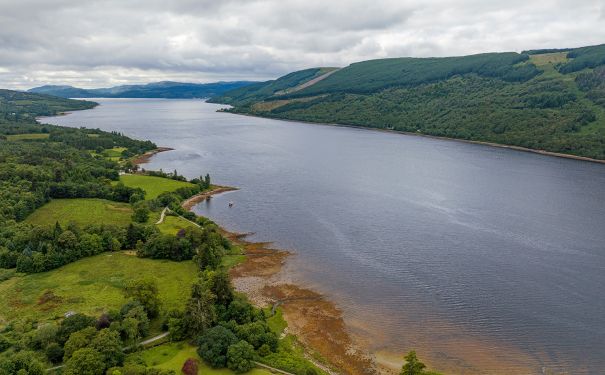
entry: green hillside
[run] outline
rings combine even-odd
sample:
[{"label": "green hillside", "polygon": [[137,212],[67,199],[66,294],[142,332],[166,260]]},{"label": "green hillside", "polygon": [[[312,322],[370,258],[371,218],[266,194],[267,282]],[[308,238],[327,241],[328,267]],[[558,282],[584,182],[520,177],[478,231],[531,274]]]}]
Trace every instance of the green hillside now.
[{"label": "green hillside", "polygon": [[235,90],[213,100],[235,106],[231,111],[268,117],[326,123],[333,123],[394,130],[469,140],[491,142],[601,159],[605,159],[605,45],[571,49],[534,50],[523,53],[493,53],[458,57],[436,58],[404,58],[373,60],[353,64],[299,90],[287,90],[322,74],[316,68],[293,73],[276,80],[247,87],[247,91]]}]

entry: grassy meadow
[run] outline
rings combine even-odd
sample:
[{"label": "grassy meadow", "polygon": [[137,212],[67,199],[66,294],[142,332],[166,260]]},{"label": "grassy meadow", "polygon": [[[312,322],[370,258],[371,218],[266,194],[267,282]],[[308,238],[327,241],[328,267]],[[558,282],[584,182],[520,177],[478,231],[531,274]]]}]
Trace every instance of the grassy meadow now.
[{"label": "grassy meadow", "polygon": [[163,233],[176,235],[180,230],[195,226],[194,224],[180,217],[176,216],[172,216],[166,215],[163,222],[160,224],[158,224],[158,227]]},{"label": "grassy meadow", "polygon": [[95,315],[107,309],[117,309],[126,301],[121,288],[130,280],[148,278],[154,279],[158,286],[163,308],[183,308],[190,294],[190,287],[197,277],[197,267],[192,261],[176,262],[165,260],[144,259],[121,252],[115,252],[89,257],[48,272],[25,275],[16,275],[0,283],[0,293],[3,297],[3,302],[0,306],[0,322],[20,318],[34,318],[40,320],[56,319],[68,311],[72,311]]},{"label": "grassy meadow", "polygon": [[77,198],[75,199],[56,199],[52,200],[32,213],[27,217],[26,222],[41,225],[54,225],[57,221],[62,225],[67,224],[71,221],[81,225],[94,224],[104,223],[102,224],[128,225],[131,221],[132,210],[129,204],[94,198]]},{"label": "grassy meadow", "polygon": [[194,185],[188,182],[178,181],[167,178],[134,174],[127,174],[120,176],[120,181],[128,187],[139,188],[143,189],[146,193],[146,200],[154,199],[162,193],[176,190],[182,187],[193,187]]}]

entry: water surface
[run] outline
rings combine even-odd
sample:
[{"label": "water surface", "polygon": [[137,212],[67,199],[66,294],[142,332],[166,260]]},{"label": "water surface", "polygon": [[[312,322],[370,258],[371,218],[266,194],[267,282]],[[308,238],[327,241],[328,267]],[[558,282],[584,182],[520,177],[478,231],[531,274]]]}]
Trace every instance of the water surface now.
[{"label": "water surface", "polygon": [[[49,123],[114,130],[176,150],[156,155],[146,168],[174,170],[190,178],[210,172],[213,182],[242,188],[197,206],[195,210],[234,231],[254,232],[253,240],[270,241],[297,252],[289,267],[298,281],[317,288],[337,301],[352,329],[374,346],[406,351],[414,346],[435,367],[462,373],[523,373],[550,370],[584,374],[604,373],[605,365],[605,165],[472,144],[364,130],[262,119],[215,112],[221,107],[195,100],[102,99],[99,108],[48,119]],[[235,201],[235,207],[228,208],[227,201]]]}]

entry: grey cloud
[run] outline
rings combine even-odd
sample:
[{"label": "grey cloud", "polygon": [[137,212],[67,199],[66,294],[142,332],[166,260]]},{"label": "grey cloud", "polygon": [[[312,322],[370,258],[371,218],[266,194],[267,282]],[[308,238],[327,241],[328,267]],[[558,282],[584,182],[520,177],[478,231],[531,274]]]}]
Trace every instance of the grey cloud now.
[{"label": "grey cloud", "polygon": [[47,83],[70,83],[89,87],[128,82],[144,82],[165,79],[201,82],[222,79],[268,79],[298,69],[314,66],[342,66],[365,59],[401,56],[438,56],[547,47],[578,46],[605,42],[605,30],[602,26],[605,11],[601,0],[590,0],[535,2],[524,0],[493,1],[485,0],[355,0],[326,2],[322,0],[129,0],[76,1],[72,0],[0,0],[0,87],[24,88]]}]

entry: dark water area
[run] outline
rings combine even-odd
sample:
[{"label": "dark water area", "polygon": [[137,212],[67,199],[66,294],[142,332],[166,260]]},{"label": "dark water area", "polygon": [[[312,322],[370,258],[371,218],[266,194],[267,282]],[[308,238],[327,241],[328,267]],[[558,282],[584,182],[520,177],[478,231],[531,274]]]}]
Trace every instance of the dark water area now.
[{"label": "dark water area", "polygon": [[384,348],[397,352],[414,348],[434,367],[457,373],[493,373],[510,374],[539,373],[605,374],[605,165],[472,144],[357,129],[271,120],[215,112],[221,107],[196,100],[102,99],[98,108],[43,120],[49,123],[120,131],[127,135],[176,149],[156,155],[145,168],[175,170],[190,178],[209,172],[215,183],[239,187],[238,191],[219,196],[194,208],[197,213],[208,216],[231,231],[253,232],[252,240],[274,241],[276,246],[296,252],[288,267],[294,280],[325,293],[341,307],[352,330],[376,350]]}]

